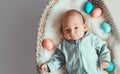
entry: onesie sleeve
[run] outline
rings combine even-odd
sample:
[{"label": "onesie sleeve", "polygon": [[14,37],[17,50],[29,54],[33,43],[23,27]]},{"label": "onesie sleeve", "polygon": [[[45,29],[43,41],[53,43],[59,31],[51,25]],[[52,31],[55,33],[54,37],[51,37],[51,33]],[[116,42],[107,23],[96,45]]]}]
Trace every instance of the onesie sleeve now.
[{"label": "onesie sleeve", "polygon": [[57,48],[54,54],[50,59],[47,64],[50,70],[50,72],[54,71],[60,68],[65,62],[65,58],[62,51],[61,50],[61,43]]},{"label": "onesie sleeve", "polygon": [[99,59],[99,62],[105,61],[110,62],[111,60],[110,51],[107,46],[107,43],[106,42],[101,40],[101,39],[96,36],[94,38],[94,46],[97,51]]}]

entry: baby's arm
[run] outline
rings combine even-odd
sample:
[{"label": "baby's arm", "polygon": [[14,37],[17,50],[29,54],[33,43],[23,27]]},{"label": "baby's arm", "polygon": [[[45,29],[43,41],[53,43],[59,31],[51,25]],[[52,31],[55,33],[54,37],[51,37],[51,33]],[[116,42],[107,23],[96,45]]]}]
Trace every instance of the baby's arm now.
[{"label": "baby's arm", "polygon": [[[51,58],[48,63],[46,63],[48,66],[50,70],[50,72],[54,71],[61,67],[65,62],[65,58],[61,50],[60,51],[60,47],[58,47],[55,52],[53,56]],[[60,46],[61,46],[61,45],[60,44]]]},{"label": "baby's arm", "polygon": [[110,52],[108,48],[107,49],[107,45],[106,42],[101,40],[101,39],[96,36],[94,38],[94,44],[95,48],[97,51],[99,59],[100,67],[102,69],[107,68],[109,65],[110,60],[111,62]]},{"label": "baby's arm", "polygon": [[57,48],[54,54],[46,64],[38,64],[37,67],[38,72],[41,72],[39,73],[44,72],[51,72],[56,70],[62,66],[65,62],[65,59],[63,53],[59,50],[61,49]]}]

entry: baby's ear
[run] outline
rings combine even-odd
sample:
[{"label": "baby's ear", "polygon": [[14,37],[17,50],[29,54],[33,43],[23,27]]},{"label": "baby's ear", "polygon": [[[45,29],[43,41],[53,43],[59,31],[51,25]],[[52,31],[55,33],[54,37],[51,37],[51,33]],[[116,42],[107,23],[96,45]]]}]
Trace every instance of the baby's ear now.
[{"label": "baby's ear", "polygon": [[64,36],[63,33],[64,35],[63,31],[62,24],[59,29],[59,34],[60,34],[59,36],[62,40]]},{"label": "baby's ear", "polygon": [[63,34],[63,31],[62,24],[59,29],[60,33]]},{"label": "baby's ear", "polygon": [[84,24],[84,28],[86,32],[88,29],[86,24]]}]

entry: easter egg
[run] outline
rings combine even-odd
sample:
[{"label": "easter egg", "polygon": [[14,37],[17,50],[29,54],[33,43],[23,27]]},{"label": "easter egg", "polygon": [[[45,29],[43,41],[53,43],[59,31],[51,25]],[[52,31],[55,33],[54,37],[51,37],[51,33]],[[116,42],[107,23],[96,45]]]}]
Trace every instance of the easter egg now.
[{"label": "easter egg", "polygon": [[93,8],[93,4],[92,3],[88,1],[88,3],[87,1],[84,5],[84,11],[86,14],[90,14]]},{"label": "easter egg", "polygon": [[105,69],[107,72],[112,72],[113,71],[115,66],[114,65],[112,61],[111,60],[109,67]]},{"label": "easter egg", "polygon": [[43,47],[48,50],[52,50],[54,46],[53,41],[50,39],[44,39],[42,42]]},{"label": "easter egg", "polygon": [[102,22],[100,27],[101,27],[102,30],[106,33],[107,33],[111,32],[111,28],[110,24],[106,22]]},{"label": "easter egg", "polygon": [[91,17],[97,18],[98,17],[102,14],[102,12],[101,8],[94,8],[91,13]]},{"label": "easter egg", "polygon": [[104,71],[104,74],[108,74],[108,72],[106,71]]}]

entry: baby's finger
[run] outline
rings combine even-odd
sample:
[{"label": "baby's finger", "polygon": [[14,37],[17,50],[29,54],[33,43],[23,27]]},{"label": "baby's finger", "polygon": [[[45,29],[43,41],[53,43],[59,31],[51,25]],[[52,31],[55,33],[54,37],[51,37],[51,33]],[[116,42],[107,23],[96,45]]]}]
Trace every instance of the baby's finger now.
[{"label": "baby's finger", "polygon": [[48,68],[45,67],[43,70],[45,71],[43,72],[48,72],[49,71]]},{"label": "baby's finger", "polygon": [[106,69],[106,65],[102,65],[103,70],[105,67]]},{"label": "baby's finger", "polygon": [[42,64],[38,64],[38,67],[41,67]]},{"label": "baby's finger", "polygon": [[38,72],[40,73],[40,68],[38,64],[36,67]]},{"label": "baby's finger", "polygon": [[44,71],[44,69],[42,68],[40,69],[39,69],[42,74]]},{"label": "baby's finger", "polygon": [[109,64],[105,63],[107,64],[104,64],[103,68],[105,68],[109,67]]},{"label": "baby's finger", "polygon": [[45,72],[46,71],[46,67],[44,66],[42,66],[41,69],[42,72]]},{"label": "baby's finger", "polygon": [[38,69],[38,73],[41,73],[43,71],[40,69]]}]

